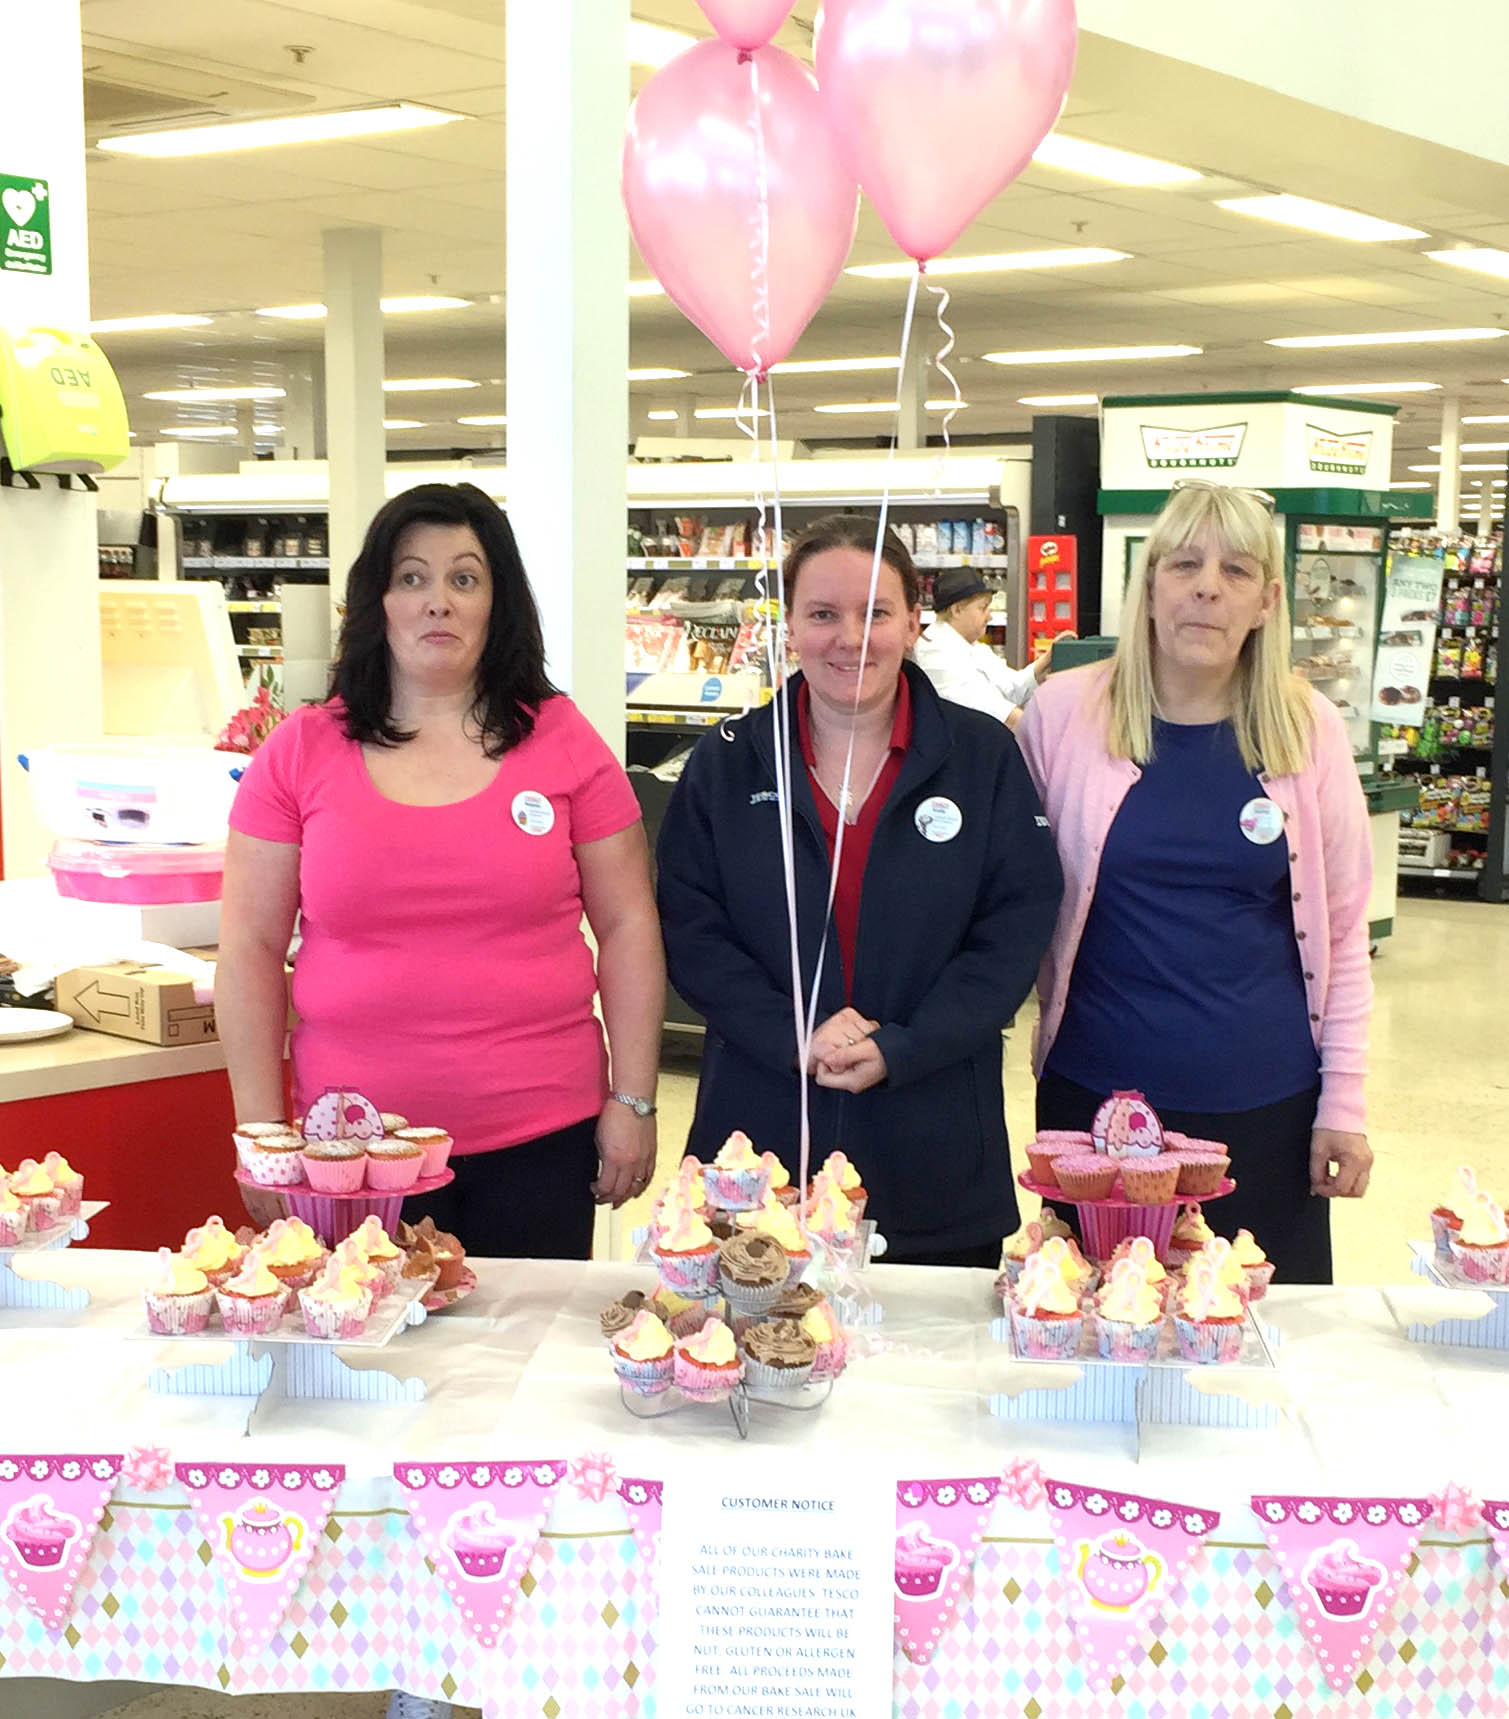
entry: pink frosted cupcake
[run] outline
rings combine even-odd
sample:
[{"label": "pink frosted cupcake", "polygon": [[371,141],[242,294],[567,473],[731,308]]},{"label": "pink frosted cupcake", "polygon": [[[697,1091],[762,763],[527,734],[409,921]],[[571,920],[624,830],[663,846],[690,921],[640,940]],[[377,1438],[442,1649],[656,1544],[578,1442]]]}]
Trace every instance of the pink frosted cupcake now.
[{"label": "pink frosted cupcake", "polygon": [[62,1195],[54,1186],[45,1169],[35,1159],[25,1159],[10,1179],[10,1188],[25,1212],[27,1230],[34,1233],[50,1229],[60,1221]]},{"label": "pink frosted cupcake", "polygon": [[735,1130],[728,1138],[704,1173],[707,1196],[710,1203],[728,1211],[748,1210],[759,1206],[768,1187],[768,1170],[746,1134]]},{"label": "pink frosted cupcake", "polygon": [[1032,1360],[1058,1360],[1074,1358],[1078,1351],[1083,1325],[1079,1296],[1041,1251],[1028,1259],[1015,1288],[1010,1320],[1018,1356]]},{"label": "pink frosted cupcake", "polygon": [[368,1142],[366,1148],[366,1184],[375,1191],[398,1192],[411,1188],[420,1178],[424,1157],[424,1148],[416,1142],[397,1136]]},{"label": "pink frosted cupcake", "polygon": [[360,1141],[336,1138],[328,1141],[312,1140],[305,1143],[301,1156],[304,1173],[310,1187],[317,1193],[343,1195],[355,1193],[362,1187],[367,1168],[365,1147]]},{"label": "pink frosted cupcake", "polygon": [[394,1138],[420,1146],[422,1153],[420,1178],[425,1179],[440,1175],[447,1166],[454,1144],[452,1136],[443,1129],[435,1127],[405,1127],[395,1131]]},{"label": "pink frosted cupcake", "polygon": [[622,1385],[635,1395],[648,1396],[661,1394],[671,1385],[674,1373],[674,1343],[670,1333],[653,1312],[642,1308],[609,1347],[615,1371]]},{"label": "pink frosted cupcake", "polygon": [[1453,1262],[1460,1276],[1470,1282],[1497,1285],[1509,1283],[1509,1230],[1502,1208],[1486,1194],[1476,1194],[1463,1212],[1461,1228],[1451,1234],[1450,1245]]},{"label": "pink frosted cupcake", "polygon": [[722,1321],[708,1318],[699,1329],[676,1344],[674,1352],[674,1383],[688,1397],[701,1402],[725,1402],[741,1378],[742,1366],[732,1331]]},{"label": "pink frosted cupcake", "polygon": [[669,1288],[690,1296],[704,1296],[716,1290],[718,1277],[718,1244],[707,1224],[688,1207],[678,1205],[669,1216],[669,1221],[654,1245],[653,1252],[662,1283]]},{"label": "pink frosted cupcake", "polygon": [[149,1330],[158,1335],[171,1336],[197,1334],[208,1326],[215,1293],[204,1273],[183,1257],[165,1247],[158,1250],[161,1271],[144,1295]]},{"label": "pink frosted cupcake", "polygon": [[336,1259],[332,1259],[317,1282],[297,1292],[306,1330],[310,1336],[327,1340],[351,1340],[362,1336],[371,1313],[371,1298],[368,1288]]},{"label": "pink frosted cupcake", "polygon": [[1245,1274],[1249,1301],[1263,1299],[1274,1275],[1274,1266],[1251,1232],[1240,1228],[1231,1246],[1232,1256]]},{"label": "pink frosted cupcake", "polygon": [[226,1334],[236,1337],[254,1337],[265,1336],[277,1329],[291,1293],[272,1273],[254,1249],[239,1272],[214,1294]]},{"label": "pink frosted cupcake", "polygon": [[82,1205],[84,1177],[70,1165],[64,1157],[55,1151],[50,1151],[44,1156],[43,1167],[61,1197],[60,1217],[78,1216]]},{"label": "pink frosted cupcake", "polygon": [[1230,1364],[1240,1359],[1246,1317],[1244,1302],[1233,1289],[1222,1283],[1214,1263],[1206,1258],[1193,1262],[1175,1300],[1175,1331],[1180,1353],[1185,1360],[1201,1365]]},{"label": "pink frosted cupcake", "polygon": [[831,1306],[825,1301],[820,1301],[801,1316],[800,1327],[818,1346],[811,1376],[813,1382],[835,1379],[841,1375],[846,1364],[848,1349],[848,1338],[834,1316]]},{"label": "pink frosted cupcake", "polygon": [[364,1219],[361,1225],[347,1238],[347,1243],[355,1246],[363,1258],[382,1273],[382,1284],[378,1297],[393,1292],[400,1283],[406,1256],[403,1251],[387,1234],[379,1218],[374,1214]]}]

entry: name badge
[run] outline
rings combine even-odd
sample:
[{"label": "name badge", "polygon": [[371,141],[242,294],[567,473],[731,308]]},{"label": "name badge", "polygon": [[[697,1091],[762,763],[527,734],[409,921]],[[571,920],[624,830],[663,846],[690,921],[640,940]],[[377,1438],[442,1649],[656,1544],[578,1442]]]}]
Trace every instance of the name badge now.
[{"label": "name badge", "polygon": [[1246,803],[1239,814],[1239,826],[1244,837],[1252,844],[1266,846],[1278,840],[1283,834],[1284,814],[1278,805],[1266,797],[1257,797]]},{"label": "name badge", "polygon": [[526,790],[517,794],[512,801],[511,814],[516,826],[530,836],[544,836],[553,829],[555,821],[555,810],[548,797],[540,792]]},{"label": "name badge", "polygon": [[944,843],[952,840],[960,833],[964,817],[958,805],[949,798],[940,796],[927,799],[919,805],[914,815],[914,824],[919,833],[929,842]]}]

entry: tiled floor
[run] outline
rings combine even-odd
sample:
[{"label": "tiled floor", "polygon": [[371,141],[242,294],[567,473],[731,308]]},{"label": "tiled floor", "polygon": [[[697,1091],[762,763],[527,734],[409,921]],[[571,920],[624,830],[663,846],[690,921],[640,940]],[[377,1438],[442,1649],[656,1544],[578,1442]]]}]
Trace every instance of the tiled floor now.
[{"label": "tiled floor", "polygon": [[[1485,1185],[1509,1192],[1509,909],[1456,900],[1411,899],[1401,903],[1395,936],[1386,941],[1374,966],[1376,989],[1370,1093],[1370,1135],[1377,1157],[1373,1188],[1365,1202],[1338,1202],[1335,1214],[1338,1278],[1347,1282],[1393,1282],[1407,1277],[1404,1241],[1423,1232],[1424,1216],[1456,1164],[1472,1163]],[[195,1690],[154,1692],[111,1710],[110,1719],[382,1719],[383,1697],[228,1697]],[[661,1089],[662,1169],[669,1168],[681,1154],[695,1086],[695,1058],[670,1055]],[[1031,1088],[1026,1060],[1031,1021],[1029,1008],[1009,1037],[1005,1055],[1011,1138],[1019,1143],[1031,1133]],[[643,1203],[626,1211],[623,1234],[643,1217]],[[44,1704],[31,1713],[15,1710],[14,1719],[51,1719]],[[12,1717],[0,1684],[0,1712]]]}]

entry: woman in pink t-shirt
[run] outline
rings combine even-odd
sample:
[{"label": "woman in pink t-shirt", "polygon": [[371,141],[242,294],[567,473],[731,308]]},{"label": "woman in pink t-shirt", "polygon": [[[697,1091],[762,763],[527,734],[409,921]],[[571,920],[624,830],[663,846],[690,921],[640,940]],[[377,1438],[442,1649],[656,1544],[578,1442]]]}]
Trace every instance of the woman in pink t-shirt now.
[{"label": "woman in pink t-shirt", "polygon": [[[618,1205],[645,1187],[656,1159],[653,1111],[665,971],[638,803],[620,765],[575,706],[546,680],[540,620],[506,516],[475,486],[424,484],[393,499],[375,516],[351,573],[331,701],[296,711],[258,751],[239,787],[228,840],[217,1011],[239,1121],[283,1117],[284,959],[297,913],[303,938],[294,966],[293,1101],[298,1113],[330,1085],[362,1090],[379,1108],[452,1133],[454,1184],[412,1203],[475,1253],[493,1256],[587,1257],[594,1200]],[[584,913],[598,944],[596,968],[580,927]],[[592,1005],[600,991],[607,1047]]]}]

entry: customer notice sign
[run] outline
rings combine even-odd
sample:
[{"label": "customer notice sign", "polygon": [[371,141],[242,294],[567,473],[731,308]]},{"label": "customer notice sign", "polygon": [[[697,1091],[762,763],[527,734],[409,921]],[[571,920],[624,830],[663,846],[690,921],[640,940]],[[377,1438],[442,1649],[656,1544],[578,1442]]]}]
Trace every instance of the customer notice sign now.
[{"label": "customer notice sign", "polygon": [[0,174],[0,271],[44,275],[52,274],[49,196],[47,181],[30,177]]}]

